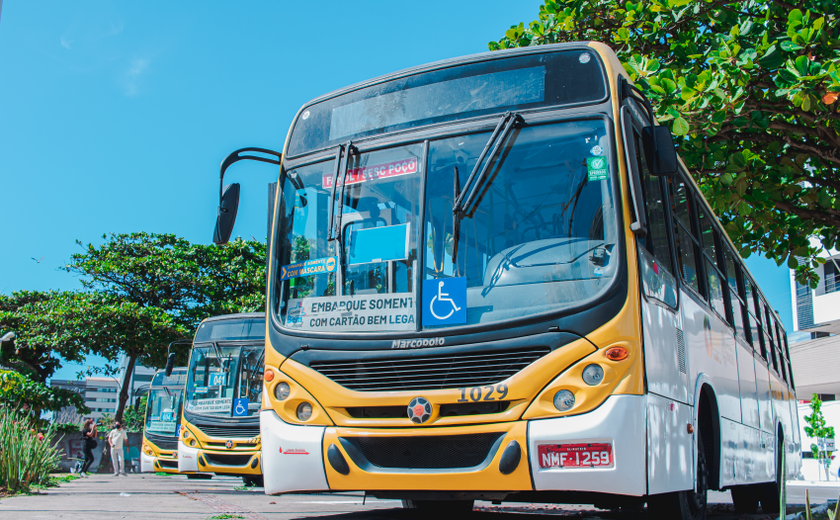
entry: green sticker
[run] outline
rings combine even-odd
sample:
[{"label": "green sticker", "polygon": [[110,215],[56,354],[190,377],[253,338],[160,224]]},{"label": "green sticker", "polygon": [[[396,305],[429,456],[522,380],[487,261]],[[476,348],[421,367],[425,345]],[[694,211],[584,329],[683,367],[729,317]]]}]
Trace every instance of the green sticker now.
[{"label": "green sticker", "polygon": [[588,177],[589,182],[590,181],[608,180],[607,159],[603,156],[597,156],[595,157],[589,157],[586,159],[587,163]]}]

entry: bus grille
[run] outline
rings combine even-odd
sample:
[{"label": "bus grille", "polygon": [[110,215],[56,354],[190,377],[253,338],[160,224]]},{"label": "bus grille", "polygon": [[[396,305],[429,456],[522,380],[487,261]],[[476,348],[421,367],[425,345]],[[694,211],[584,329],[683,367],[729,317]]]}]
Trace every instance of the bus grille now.
[{"label": "bus grille", "polygon": [[260,430],[259,426],[214,426],[195,424],[195,426],[208,436],[227,439],[230,438],[252,438],[260,435]]},{"label": "bus grille", "polygon": [[310,367],[339,384],[351,390],[364,391],[430,390],[495,384],[512,376],[550,351],[549,347],[530,347],[521,349],[498,350],[475,353],[464,353],[383,359],[358,360],[353,362],[342,361],[320,361],[311,363]]},{"label": "bus grille", "polygon": [[470,468],[478,466],[487,459],[493,446],[506,433],[500,432],[478,434],[433,436],[399,437],[376,438],[367,437],[341,438],[353,445],[359,450],[371,465],[383,468],[416,469],[437,469]]},{"label": "bus grille", "polygon": [[173,469],[177,469],[178,467],[178,462],[169,460],[158,459],[158,465],[162,468]]}]

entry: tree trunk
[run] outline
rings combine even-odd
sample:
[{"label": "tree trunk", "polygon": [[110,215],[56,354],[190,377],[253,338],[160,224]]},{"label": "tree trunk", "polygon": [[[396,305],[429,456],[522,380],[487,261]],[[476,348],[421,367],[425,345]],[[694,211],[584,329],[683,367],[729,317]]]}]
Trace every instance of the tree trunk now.
[{"label": "tree trunk", "polygon": [[129,357],[123,382],[120,391],[118,407],[115,416],[115,421],[122,422],[124,412],[128,397],[128,392],[138,354],[132,352],[127,354]]}]

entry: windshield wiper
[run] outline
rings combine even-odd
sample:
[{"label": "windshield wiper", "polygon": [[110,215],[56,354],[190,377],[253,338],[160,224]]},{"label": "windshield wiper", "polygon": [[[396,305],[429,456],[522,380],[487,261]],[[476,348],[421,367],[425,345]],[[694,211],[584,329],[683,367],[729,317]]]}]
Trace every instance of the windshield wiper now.
[{"label": "windshield wiper", "polygon": [[[516,124],[524,121],[522,117],[517,113],[506,112],[495,128],[478,159],[460,194],[453,205],[453,214],[460,218],[471,215],[475,209],[470,207],[484,187],[488,170],[494,158]],[[492,147],[492,151],[488,156],[487,152]]]},{"label": "windshield wiper", "polygon": [[344,148],[344,145],[337,145],[335,164],[332,180],[333,185],[332,188],[332,193],[330,207],[330,219],[328,233],[328,241],[332,241],[334,238],[335,214],[335,198],[338,182],[339,169]]}]

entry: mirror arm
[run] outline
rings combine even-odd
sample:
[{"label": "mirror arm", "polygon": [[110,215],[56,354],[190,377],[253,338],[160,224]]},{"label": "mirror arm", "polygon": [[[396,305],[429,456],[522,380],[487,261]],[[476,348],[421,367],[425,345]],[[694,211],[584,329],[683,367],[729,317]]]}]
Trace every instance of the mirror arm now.
[{"label": "mirror arm", "polygon": [[[272,150],[255,147],[245,147],[237,150],[228,155],[222,162],[220,166],[220,202],[221,202],[224,186],[224,176],[227,169],[235,163],[244,160],[250,160],[263,162],[280,165],[282,161],[282,154]],[[277,159],[263,157],[256,155],[243,155],[250,153],[255,152],[273,156]]]}]

